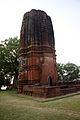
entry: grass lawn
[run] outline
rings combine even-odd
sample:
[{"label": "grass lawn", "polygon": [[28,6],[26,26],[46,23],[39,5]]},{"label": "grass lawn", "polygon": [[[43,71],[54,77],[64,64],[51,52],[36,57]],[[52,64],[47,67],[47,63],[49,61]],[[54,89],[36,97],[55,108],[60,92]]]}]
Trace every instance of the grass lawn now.
[{"label": "grass lawn", "polygon": [[30,96],[20,95],[22,94],[17,94],[17,92],[15,91],[0,91],[0,120],[80,120],[80,94],[64,98],[58,99],[49,99],[45,100],[40,98],[35,98]]}]

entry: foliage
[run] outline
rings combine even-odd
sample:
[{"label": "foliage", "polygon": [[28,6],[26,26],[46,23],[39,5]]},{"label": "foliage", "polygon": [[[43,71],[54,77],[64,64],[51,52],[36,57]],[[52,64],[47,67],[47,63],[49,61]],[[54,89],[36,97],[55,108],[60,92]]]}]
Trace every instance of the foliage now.
[{"label": "foliage", "polygon": [[63,80],[64,78],[64,64],[57,63],[57,65],[58,77],[59,80]]},{"label": "foliage", "polygon": [[74,80],[79,78],[80,77],[79,74],[80,71],[78,66],[72,63],[66,63],[68,64],[64,65],[65,75],[65,80]]},{"label": "foliage", "polygon": [[11,84],[10,83],[11,78],[17,76],[18,74],[18,61],[17,61],[19,46],[19,39],[16,37],[7,39],[6,40],[1,42],[0,47],[0,86],[1,88],[2,84],[7,85]]},{"label": "foliage", "polygon": [[58,71],[58,79],[61,80],[75,80],[80,78],[80,67],[72,63],[62,64],[58,63],[57,65]]}]

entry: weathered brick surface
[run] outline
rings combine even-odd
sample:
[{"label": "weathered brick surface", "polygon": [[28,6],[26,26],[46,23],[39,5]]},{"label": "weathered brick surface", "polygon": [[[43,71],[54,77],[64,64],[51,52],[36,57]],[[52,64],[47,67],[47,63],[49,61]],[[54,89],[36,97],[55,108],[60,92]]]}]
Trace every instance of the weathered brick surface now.
[{"label": "weathered brick surface", "polygon": [[[21,86],[21,81],[28,81],[25,83],[30,84],[39,84],[44,85],[48,84],[48,80],[47,79],[50,74],[54,80],[57,80],[56,60],[55,49],[55,44],[54,33],[52,24],[51,19],[45,12],[40,10],[36,10],[32,9],[31,11],[24,14],[21,28],[20,37],[20,43],[19,60],[19,79],[20,83],[17,85],[20,86]],[[17,87],[19,88],[21,87]],[[19,89],[18,90],[19,92]]]}]

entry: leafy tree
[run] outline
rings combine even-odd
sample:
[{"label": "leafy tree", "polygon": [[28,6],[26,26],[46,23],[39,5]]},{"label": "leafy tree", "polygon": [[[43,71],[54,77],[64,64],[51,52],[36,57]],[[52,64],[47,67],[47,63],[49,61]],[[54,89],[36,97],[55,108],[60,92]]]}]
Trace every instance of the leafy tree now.
[{"label": "leafy tree", "polygon": [[11,38],[4,40],[6,41],[1,42],[0,47],[0,75],[2,75],[2,77],[0,79],[0,87],[4,82],[4,84],[9,85],[10,83],[11,78],[14,77],[14,81],[17,80],[18,74],[18,63],[17,59],[18,57],[19,43],[19,39],[16,37],[12,38]]},{"label": "leafy tree", "polygon": [[65,73],[64,68],[64,64],[58,63],[57,64],[58,77],[59,80],[63,80],[64,78],[64,71]]},{"label": "leafy tree", "polygon": [[57,63],[58,75],[58,79],[61,80],[74,80],[80,78],[80,67],[72,63],[63,64]]},{"label": "leafy tree", "polygon": [[66,63],[68,64],[64,65],[65,75],[64,73],[65,79],[66,80],[74,80],[79,78],[80,76],[80,71],[79,66],[76,65],[72,63]]},{"label": "leafy tree", "polygon": [[2,44],[0,44],[0,89],[1,87],[4,83],[4,73],[5,75],[4,71],[5,67],[4,66],[5,61],[4,58],[4,45]]}]

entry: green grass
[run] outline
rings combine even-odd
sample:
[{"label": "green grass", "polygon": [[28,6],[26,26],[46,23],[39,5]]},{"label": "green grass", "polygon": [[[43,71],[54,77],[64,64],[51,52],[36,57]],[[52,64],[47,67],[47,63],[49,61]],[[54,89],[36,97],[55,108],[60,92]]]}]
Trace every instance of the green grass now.
[{"label": "green grass", "polygon": [[35,98],[30,96],[20,95],[22,94],[17,94],[17,92],[15,91],[0,91],[0,120],[80,120],[80,94],[72,96],[66,97],[65,98],[61,97],[56,99],[51,99],[53,98],[47,99]]}]

